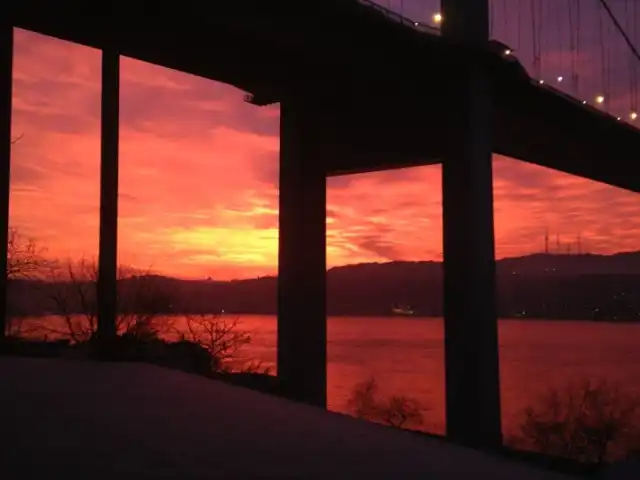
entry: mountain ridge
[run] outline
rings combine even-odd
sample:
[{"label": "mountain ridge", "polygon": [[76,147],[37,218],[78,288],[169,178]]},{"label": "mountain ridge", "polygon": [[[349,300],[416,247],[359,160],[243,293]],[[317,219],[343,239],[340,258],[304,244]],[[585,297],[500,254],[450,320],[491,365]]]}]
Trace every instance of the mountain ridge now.
[{"label": "mountain ridge", "polygon": [[[609,255],[587,254],[535,254],[497,260],[498,308],[502,317],[517,316],[547,318],[638,320],[640,309],[640,250]],[[389,262],[363,263],[333,267],[327,271],[327,310],[329,315],[389,315],[394,304],[411,305],[422,316],[442,316],[442,263],[438,261],[394,261]],[[167,313],[212,312],[275,314],[277,310],[277,278],[273,276],[225,281],[212,279],[198,280],[185,280],[165,275],[152,274],[127,277],[119,281],[120,293],[130,291],[141,279],[163,292],[164,300],[162,311]],[[25,315],[41,314],[51,310],[51,292],[61,284],[23,280],[11,282],[9,291],[15,313]]]}]

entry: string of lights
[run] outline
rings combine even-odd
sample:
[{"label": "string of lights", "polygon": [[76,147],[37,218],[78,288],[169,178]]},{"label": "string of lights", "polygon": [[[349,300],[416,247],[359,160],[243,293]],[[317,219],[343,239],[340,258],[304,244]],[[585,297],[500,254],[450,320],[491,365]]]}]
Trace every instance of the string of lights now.
[{"label": "string of lights", "polygon": [[[554,85],[545,81],[545,70],[560,68],[555,77],[555,84],[564,83],[565,77],[561,72],[571,70],[571,83],[561,90],[568,90],[574,98],[583,98],[579,73],[581,60],[582,24],[590,18],[581,16],[581,5],[584,6],[584,0],[567,0],[563,3],[568,10],[569,28],[568,35],[569,51],[569,60],[566,62],[564,33],[562,27],[557,25],[551,26],[554,47],[559,48],[560,52],[556,59],[549,62],[550,66],[543,65],[545,47],[541,44],[550,42],[548,35],[543,35],[542,25],[549,27],[549,22],[557,21],[557,12],[549,11],[550,5],[547,0],[525,0],[528,4],[528,14],[530,21],[532,70],[535,81],[543,88],[557,89]],[[612,72],[614,65],[619,68],[616,58],[621,53],[611,47],[611,22],[603,20],[609,15],[619,32],[621,27],[611,9],[605,9],[606,15],[600,14],[596,16],[598,37],[600,48],[600,57],[601,74],[599,92],[593,96],[592,102],[581,100],[583,106],[591,103],[609,114],[611,101],[614,97],[612,90]],[[637,101],[636,61],[630,71],[630,108],[627,121],[632,122],[638,120]],[[510,55],[517,54],[517,50],[508,47],[503,54]],[[504,17],[513,12],[513,8],[499,12]],[[519,17],[523,0],[517,2]],[[625,31],[625,42],[633,44]],[[639,59],[637,51],[634,47],[634,60]],[[498,8],[503,6],[502,2],[493,4]],[[554,7],[558,6],[562,9],[562,4],[553,3]],[[522,26],[518,28],[518,35],[521,35]],[[635,9],[636,0],[631,0]],[[597,0],[600,2],[606,4],[606,0]],[[618,121],[623,117],[614,116]],[[586,30],[594,30],[593,26]],[[633,21],[634,33],[636,26]],[[618,81],[618,75],[613,79]],[[593,85],[586,87],[593,89]],[[504,35],[509,32],[500,32]]]},{"label": "string of lights", "polygon": [[[601,58],[601,78],[599,87],[588,85],[590,77],[586,76],[586,83],[580,81],[581,62],[582,24],[589,21],[589,15],[582,15],[581,8],[585,4],[584,0],[566,0],[562,4],[553,1],[554,8],[567,8],[569,25],[568,32],[560,26],[552,25],[552,38],[543,35],[543,24],[558,21],[557,10],[552,10],[550,0],[517,0],[517,22],[516,26],[517,50],[510,46],[504,46],[503,54],[507,56],[516,55],[520,49],[524,26],[521,21],[529,15],[531,22],[530,30],[532,39],[533,81],[543,88],[550,88],[562,94],[570,96],[585,105],[591,104],[608,113],[613,96],[611,90],[611,81],[613,64],[617,65],[615,58],[617,51],[611,52],[610,39],[611,24],[621,34],[633,54],[635,60],[629,74],[630,108],[626,121],[633,122],[638,119],[637,100],[636,69],[640,55],[634,44],[636,28],[635,21],[632,25],[634,40],[630,38],[605,0],[596,0],[603,8],[605,15],[601,14],[597,15],[598,26],[583,25],[587,31],[598,30]],[[496,38],[496,27],[502,27],[504,31],[499,33],[504,35],[512,31],[513,25],[508,22],[508,15],[513,11],[513,3],[502,0],[493,0],[488,19],[490,38]],[[417,22],[404,17],[404,1],[400,0],[400,15],[396,14],[388,16],[426,33],[437,34],[445,20],[441,12],[434,12],[429,21]],[[543,46],[550,43],[556,48],[560,45],[560,59],[546,61],[543,70]],[[545,83],[545,72],[548,68],[556,70],[554,81]],[[585,100],[581,88],[597,92],[593,97],[592,102]],[[559,90],[553,84],[565,83],[565,77],[570,79],[570,84]],[[529,11],[523,14],[522,9],[522,2],[528,2]],[[372,0],[358,0],[380,9]],[[635,13],[638,0],[631,0]],[[612,23],[602,21],[604,16],[608,16]],[[496,12],[496,5],[502,8],[503,12]],[[569,48],[568,56],[564,49],[567,43]],[[613,117],[621,121],[623,117]]]}]

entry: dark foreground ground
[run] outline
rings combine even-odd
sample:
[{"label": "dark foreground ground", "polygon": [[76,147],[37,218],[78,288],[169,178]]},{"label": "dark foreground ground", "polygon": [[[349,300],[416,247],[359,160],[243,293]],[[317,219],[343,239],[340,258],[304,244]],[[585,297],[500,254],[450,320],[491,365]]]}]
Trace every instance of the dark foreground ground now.
[{"label": "dark foreground ground", "polygon": [[365,475],[371,478],[401,479],[406,478],[557,479],[569,477],[542,471],[497,457],[451,445],[440,441],[346,417],[209,379],[151,365],[128,363],[97,363],[86,361],[0,357],[0,423],[2,438],[0,453],[1,478],[5,480],[30,479],[123,479],[302,478],[354,478]]}]

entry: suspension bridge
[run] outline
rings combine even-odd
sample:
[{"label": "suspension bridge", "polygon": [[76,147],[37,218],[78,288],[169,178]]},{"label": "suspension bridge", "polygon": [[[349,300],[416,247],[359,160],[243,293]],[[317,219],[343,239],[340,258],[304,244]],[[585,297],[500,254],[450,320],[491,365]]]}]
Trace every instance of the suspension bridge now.
[{"label": "suspension bridge", "polygon": [[307,6],[288,1],[263,3],[249,1],[250,9],[237,5],[216,5],[215,15],[201,16],[198,2],[184,1],[178,14],[170,6],[155,5],[151,16],[140,1],[121,6],[112,1],[99,17],[89,5],[75,0],[62,0],[54,5],[40,0],[29,0],[12,7],[15,26],[101,49],[108,43],[122,55],[234,85],[247,92],[249,100],[259,106],[277,102],[304,88],[306,101],[331,106],[315,113],[327,137],[321,148],[327,175],[332,175],[440,163],[456,99],[448,96],[465,60],[481,54],[490,65],[495,107],[494,153],[640,192],[640,183],[631,169],[640,145],[638,109],[638,58],[636,48],[640,8],[634,0],[616,0],[609,9],[602,0],[491,0],[489,17],[490,41],[485,52],[474,52],[440,36],[439,0],[325,0],[314,5],[312,15]]},{"label": "suspension bridge", "polygon": [[[116,296],[120,56],[125,56],[233,85],[247,93],[247,101],[258,106],[280,103],[279,257],[278,262],[278,378],[289,398],[322,407],[326,406],[326,177],[333,175],[442,163],[447,433],[453,440],[476,448],[498,447],[501,442],[491,164],[491,152],[640,192],[640,181],[635,169],[640,143],[638,124],[638,7],[635,0],[492,0],[487,11],[484,1],[441,0],[444,8],[425,0],[325,0],[311,4],[297,0],[208,2],[184,0],[177,4],[138,0],[90,2],[78,0],[24,0],[0,6],[0,194],[3,199],[0,231],[7,235],[11,138],[13,28],[22,28],[102,50],[100,239],[97,302],[100,345],[105,356],[116,333]],[[0,298],[6,302],[6,277],[0,285]]]},{"label": "suspension bridge", "polygon": [[[622,121],[639,126],[638,95],[640,59],[639,53],[640,5],[634,0],[490,0],[489,36],[505,45],[504,54],[515,56],[539,86],[567,94],[585,105],[590,105]],[[359,0],[362,4],[378,10],[390,20],[431,35],[439,35],[443,19],[438,0]]]},{"label": "suspension bridge", "polygon": [[[496,106],[494,144],[495,153],[638,192],[640,185],[632,171],[639,143],[640,113],[638,109],[638,95],[640,59],[638,51],[640,16],[640,5],[635,0],[616,0],[609,3],[605,0],[491,0],[489,24],[490,44],[505,62],[511,62],[519,67],[524,75],[520,88],[514,88],[518,81],[496,73],[494,102]],[[444,19],[437,0],[358,0],[361,4],[375,11],[378,16],[428,37],[439,36]],[[405,132],[405,142],[420,144],[420,139],[413,139]],[[430,98],[424,107],[433,110],[435,102]],[[429,89],[424,87],[422,95],[427,97]],[[432,152],[436,155],[437,147],[432,143]],[[446,116],[446,106],[439,119]]]}]

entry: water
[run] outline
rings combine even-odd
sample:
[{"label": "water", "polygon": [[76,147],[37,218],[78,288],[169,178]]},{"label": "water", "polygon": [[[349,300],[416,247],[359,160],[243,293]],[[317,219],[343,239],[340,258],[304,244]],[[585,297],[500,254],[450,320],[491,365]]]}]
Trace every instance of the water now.
[{"label": "water", "polygon": [[[506,433],[514,432],[519,425],[523,409],[532,404],[548,389],[589,378],[598,380],[605,379],[617,382],[626,390],[634,391],[640,387],[637,380],[640,376],[640,324],[600,323],[575,321],[501,320],[499,326],[501,389],[504,428]],[[389,394],[401,394],[413,397],[430,408],[425,415],[427,429],[437,433],[444,433],[444,369],[443,324],[441,319],[417,318],[393,318],[335,317],[328,320],[328,403],[331,410],[345,411],[347,400],[355,384],[374,376],[382,391]],[[253,341],[246,351],[266,363],[275,364],[276,346],[276,319],[269,316],[241,316],[242,326],[252,331]]]},{"label": "water", "polygon": [[[502,407],[504,429],[507,434],[515,432],[520,422],[523,409],[536,402],[537,397],[551,387],[562,387],[572,382],[589,378],[611,380],[631,392],[639,390],[640,365],[640,324],[602,323],[573,321],[501,320],[499,326]],[[424,428],[435,433],[444,433],[444,371],[443,324],[441,319],[406,317],[389,318],[333,317],[328,319],[328,405],[331,410],[345,412],[347,401],[355,385],[374,376],[382,393],[406,395],[414,398],[427,407]],[[252,342],[244,348],[242,356],[259,360],[275,367],[276,355],[276,320],[274,316],[241,315],[239,327],[251,333]],[[180,322],[173,322],[178,329]]]}]

